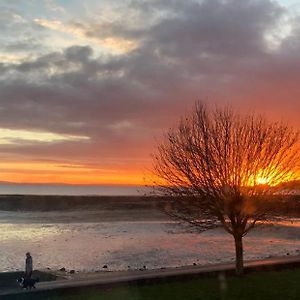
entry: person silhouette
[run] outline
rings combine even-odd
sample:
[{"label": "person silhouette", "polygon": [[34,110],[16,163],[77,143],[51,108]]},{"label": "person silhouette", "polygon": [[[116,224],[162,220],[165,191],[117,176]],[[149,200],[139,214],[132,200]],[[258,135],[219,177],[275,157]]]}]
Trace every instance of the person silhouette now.
[{"label": "person silhouette", "polygon": [[33,263],[32,258],[29,251],[28,253],[27,251],[26,255],[25,266],[25,278],[31,278],[33,269]]}]

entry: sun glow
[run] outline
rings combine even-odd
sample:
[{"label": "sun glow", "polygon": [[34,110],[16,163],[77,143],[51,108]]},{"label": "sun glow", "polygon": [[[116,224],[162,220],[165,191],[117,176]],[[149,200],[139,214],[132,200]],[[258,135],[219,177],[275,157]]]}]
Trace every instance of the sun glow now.
[{"label": "sun glow", "polygon": [[256,184],[261,185],[268,185],[270,181],[270,179],[262,177],[257,177],[256,180]]},{"label": "sun glow", "polygon": [[281,172],[280,170],[277,171],[271,168],[267,170],[260,170],[257,174],[250,176],[248,185],[251,186],[263,185],[268,186],[276,186],[276,185],[290,181],[297,180],[299,176],[299,174],[293,174],[288,172],[286,173]]}]

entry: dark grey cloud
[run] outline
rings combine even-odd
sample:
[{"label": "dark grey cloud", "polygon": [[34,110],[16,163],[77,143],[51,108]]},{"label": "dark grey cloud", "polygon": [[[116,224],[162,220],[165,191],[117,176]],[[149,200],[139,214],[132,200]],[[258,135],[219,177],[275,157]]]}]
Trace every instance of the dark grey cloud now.
[{"label": "dark grey cloud", "polygon": [[272,48],[266,38],[278,25],[282,17],[287,16],[287,12],[273,1],[206,0],[202,1],[131,1],[130,8],[136,11],[138,17],[149,15],[146,26],[138,24],[135,28],[129,21],[102,24],[93,22],[84,25],[83,21],[71,24],[81,27],[87,36],[101,39],[110,36],[132,39],[138,43],[138,48],[122,55],[99,55],[97,51],[89,46],[73,46],[61,51],[52,52],[18,64],[0,64],[0,127],[9,128],[47,131],[88,136],[92,139],[85,143],[68,142],[50,145],[1,146],[1,153],[12,153],[50,159],[65,157],[76,160],[108,160],[112,157],[122,157],[131,163],[131,158],[142,159],[150,152],[155,137],[159,136],[163,128],[167,128],[191,107],[194,101],[201,99],[218,103],[231,102],[245,109],[251,108],[268,111],[271,116],[278,117],[280,113],[288,113],[290,121],[299,126],[297,114],[300,110],[300,93],[298,88],[300,75],[299,42],[300,34],[299,19],[293,19],[291,33],[283,38],[276,48]]},{"label": "dark grey cloud", "polygon": [[181,4],[181,13],[175,18],[165,20],[154,27],[151,36],[154,44],[159,44],[159,49],[167,56],[182,57],[191,56],[195,58],[200,53],[206,53],[212,55],[242,58],[256,55],[265,52],[265,46],[264,33],[275,25],[284,10],[270,1],[223,1],[213,0],[200,3],[193,3],[183,8]]}]

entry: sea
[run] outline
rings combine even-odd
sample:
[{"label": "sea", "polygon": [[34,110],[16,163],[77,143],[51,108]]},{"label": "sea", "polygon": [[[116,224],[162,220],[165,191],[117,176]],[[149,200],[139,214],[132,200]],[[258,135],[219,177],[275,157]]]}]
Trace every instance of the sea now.
[{"label": "sea", "polygon": [[142,186],[110,185],[82,185],[60,184],[34,184],[0,183],[0,194],[4,194],[35,195],[68,195],[73,196],[88,195],[111,196],[132,196],[141,195],[147,192],[147,188]]},{"label": "sea", "polygon": [[[235,257],[233,238],[220,227],[200,232],[189,226],[176,220],[171,219],[156,207],[149,205],[138,205],[141,200],[139,187],[127,186],[84,186],[62,185],[30,185],[0,184],[1,194],[11,194],[16,204],[21,199],[21,195],[26,195],[27,199],[37,201],[35,195],[63,195],[57,201],[64,201],[64,196],[98,195],[103,196],[124,196],[128,205],[115,205],[113,197],[102,206],[88,205],[78,207],[60,206],[45,210],[33,209],[28,205],[25,210],[15,205],[5,210],[0,210],[0,272],[18,271],[24,269],[25,253],[29,251],[32,255],[35,269],[53,271],[65,268],[67,273],[71,271],[83,273],[170,268],[192,265],[206,265],[233,262]],[[244,239],[244,255],[246,260],[254,260],[269,257],[292,255],[300,255],[300,218],[279,218],[278,220],[258,224]]]}]

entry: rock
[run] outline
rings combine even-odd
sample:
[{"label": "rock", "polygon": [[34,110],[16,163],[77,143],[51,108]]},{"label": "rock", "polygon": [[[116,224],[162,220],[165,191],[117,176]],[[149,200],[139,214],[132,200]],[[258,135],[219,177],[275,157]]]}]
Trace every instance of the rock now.
[{"label": "rock", "polygon": [[287,256],[291,255],[289,254],[291,253],[286,253]]},{"label": "rock", "polygon": [[71,271],[68,273],[73,274],[75,273],[75,270],[69,270]]},{"label": "rock", "polygon": [[107,269],[108,267],[109,266],[105,265],[104,264],[103,269]]},{"label": "rock", "polygon": [[64,268],[64,267],[60,269],[58,270],[64,272],[67,270]]},{"label": "rock", "polygon": [[193,262],[193,266],[196,266],[198,264],[194,263]]},{"label": "rock", "polygon": [[144,271],[146,268],[147,270],[146,266],[143,266]]}]

